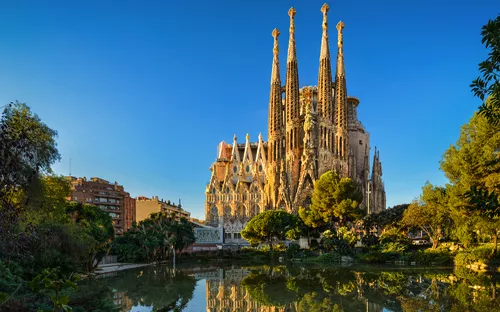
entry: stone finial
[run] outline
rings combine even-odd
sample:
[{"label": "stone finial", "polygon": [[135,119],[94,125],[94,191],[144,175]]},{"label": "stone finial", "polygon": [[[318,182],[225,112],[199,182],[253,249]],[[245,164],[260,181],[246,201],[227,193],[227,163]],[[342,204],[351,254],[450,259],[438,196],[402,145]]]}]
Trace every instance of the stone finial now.
[{"label": "stone finial", "polygon": [[294,33],[294,17],[296,14],[296,10],[292,7],[291,7],[288,12],[288,14],[290,17],[290,33]]},{"label": "stone finial", "polygon": [[250,136],[247,132],[246,137],[246,141],[249,141],[250,140]]},{"label": "stone finial", "polygon": [[275,55],[278,55],[279,51],[278,40],[278,38],[280,34],[279,30],[276,28],[275,28],[272,33],[272,35],[274,39],[274,47],[273,51]]},{"label": "stone finial", "polygon": [[321,8],[321,13],[322,11],[325,16],[328,12],[329,10],[329,7],[327,3],[325,3]]},{"label": "stone finial", "polygon": [[341,47],[343,46],[343,36],[342,32],[345,25],[341,20],[337,25],[336,27],[338,31],[338,46]]},{"label": "stone finial", "polygon": [[237,141],[237,137],[236,134],[234,134],[233,139],[234,143],[235,142]]},{"label": "stone finial", "polygon": [[329,7],[326,3],[322,6],[321,11],[323,14],[323,22],[322,26],[324,31],[326,31],[328,27],[328,22],[327,24],[328,19],[327,15],[329,10]]},{"label": "stone finial", "polygon": [[262,135],[260,132],[258,137],[259,141],[262,141]]}]

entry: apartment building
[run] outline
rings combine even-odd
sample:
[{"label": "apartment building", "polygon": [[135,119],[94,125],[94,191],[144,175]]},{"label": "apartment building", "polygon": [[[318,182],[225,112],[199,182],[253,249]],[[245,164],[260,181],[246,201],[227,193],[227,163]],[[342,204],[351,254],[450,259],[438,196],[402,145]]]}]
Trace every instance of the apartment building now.
[{"label": "apartment building", "polygon": [[77,178],[69,175],[68,179],[72,186],[69,200],[86,204],[92,204],[106,212],[112,217],[116,235],[121,235],[129,229],[135,220],[136,208],[136,200],[132,198],[128,192],[124,191],[124,187],[116,182],[112,183],[101,178],[93,177],[88,180],[84,177]]},{"label": "apartment building", "polygon": [[168,213],[174,218],[178,221],[182,217],[189,219],[190,213],[181,208],[181,204],[175,204],[169,200],[165,201],[163,199],[159,200],[158,196],[154,196],[150,198],[143,196],[139,196],[136,200],[136,211],[135,220],[138,222],[148,218],[151,213],[164,212]]}]

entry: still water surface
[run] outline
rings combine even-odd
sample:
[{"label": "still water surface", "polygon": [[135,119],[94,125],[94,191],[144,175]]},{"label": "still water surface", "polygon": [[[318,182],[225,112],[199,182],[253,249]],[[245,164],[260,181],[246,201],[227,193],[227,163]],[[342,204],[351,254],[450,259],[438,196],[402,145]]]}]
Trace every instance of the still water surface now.
[{"label": "still water surface", "polygon": [[122,311],[267,311],[346,311],[383,312],[410,311],[500,311],[500,283],[497,276],[473,273],[463,269],[408,268],[402,267],[372,267],[264,266],[233,266],[226,267],[189,267],[177,269],[175,273],[166,266],[158,266],[146,267],[119,272],[105,278],[104,281],[112,291],[115,304],[121,307]]}]

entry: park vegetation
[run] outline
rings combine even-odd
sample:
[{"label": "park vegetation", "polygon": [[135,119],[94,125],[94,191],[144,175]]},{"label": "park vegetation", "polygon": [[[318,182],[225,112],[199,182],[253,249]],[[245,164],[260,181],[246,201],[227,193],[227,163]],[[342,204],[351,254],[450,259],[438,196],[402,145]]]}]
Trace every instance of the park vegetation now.
[{"label": "park vegetation", "polygon": [[[472,82],[471,89],[483,102],[478,111],[474,113],[469,122],[461,128],[458,140],[445,151],[439,166],[450,182],[443,186],[433,185],[428,182],[423,186],[421,195],[409,204],[399,205],[376,214],[364,216],[360,206],[363,198],[356,183],[348,178],[341,178],[334,172],[326,172],[315,182],[311,206],[299,208],[299,218],[295,232],[307,236],[310,248],[319,250],[320,260],[341,261],[343,255],[354,255],[355,243],[359,240],[363,253],[357,256],[360,260],[368,262],[384,262],[392,260],[401,260],[426,264],[451,264],[454,258],[457,265],[485,264],[500,265],[497,243],[500,232],[500,46],[500,16],[485,25],[482,30],[483,43],[489,51],[487,59],[479,64],[481,76]],[[282,239],[287,236],[283,231],[266,237],[252,236],[252,242],[271,243],[274,239]],[[258,215],[260,229],[274,228],[273,218],[262,218]],[[420,244],[430,243],[424,248],[413,246],[409,234],[422,234]],[[265,214],[284,214],[282,210]],[[253,226],[253,220],[248,224]]]},{"label": "park vegetation", "polygon": [[0,123],[0,311],[89,311],[112,311],[118,308],[113,305],[112,297],[102,295],[109,292],[99,286],[89,289],[80,287],[80,279],[93,273],[101,259],[109,253],[112,247],[121,258],[145,262],[165,260],[194,241],[193,227],[185,220],[176,221],[163,214],[156,214],[134,226],[126,235],[116,239],[112,219],[107,213],[93,205],[69,202],[70,184],[66,178],[52,174],[51,165],[60,158],[56,143],[57,132],[46,125],[24,104],[16,102],[6,105]]},{"label": "park vegetation", "polygon": [[[460,129],[458,140],[444,152],[440,165],[449,182],[442,186],[425,183],[421,195],[411,203],[396,206],[380,213],[366,216],[360,207],[363,197],[356,183],[331,171],[324,173],[316,183],[310,205],[299,209],[298,216],[281,210],[266,211],[255,216],[246,226],[242,234],[252,245],[283,253],[290,260],[307,258],[311,261],[330,262],[358,260],[370,263],[397,261],[449,265],[454,260],[457,265],[470,266],[478,263],[499,266],[500,260],[497,244],[500,228],[500,16],[485,25],[482,29],[483,43],[488,50],[488,58],[479,64],[480,76],[471,83],[471,90],[482,102],[478,112],[474,113],[469,122]],[[163,213],[154,214],[149,218],[136,224],[123,236],[115,239],[111,216],[94,206],[68,202],[70,187],[68,181],[52,172],[51,165],[61,158],[56,145],[57,132],[48,126],[24,104],[17,102],[6,105],[0,120],[0,311],[68,311],[72,310],[112,311],[114,307],[110,299],[97,287],[80,292],[80,279],[91,274],[101,259],[111,251],[123,261],[156,262],[171,260],[194,241],[193,227],[185,220],[176,221]],[[431,246],[414,246],[409,238],[409,233],[424,233]],[[297,244],[282,245],[285,240],[295,240],[300,237],[307,237],[310,250],[301,250]],[[260,276],[254,276],[247,283],[260,283]]]}]

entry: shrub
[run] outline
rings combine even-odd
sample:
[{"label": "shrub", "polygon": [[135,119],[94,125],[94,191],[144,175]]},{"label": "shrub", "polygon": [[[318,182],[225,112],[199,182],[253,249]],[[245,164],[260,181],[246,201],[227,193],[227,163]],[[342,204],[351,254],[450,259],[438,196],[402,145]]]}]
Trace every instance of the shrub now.
[{"label": "shrub", "polygon": [[485,261],[487,261],[493,258],[492,252],[493,248],[489,246],[480,246],[470,250],[471,253],[479,259]]},{"label": "shrub", "polygon": [[273,251],[279,251],[281,252],[286,251],[287,248],[285,244],[281,243],[280,244],[276,244],[273,248]]},{"label": "shrub", "polygon": [[311,260],[312,262],[331,263],[336,263],[341,261],[341,257],[342,257],[339,253],[335,252],[331,252],[329,253],[325,253],[319,256],[312,259]]},{"label": "shrub", "polygon": [[359,256],[359,260],[360,260],[367,263],[384,263],[389,260],[391,259],[391,254],[387,253],[383,253],[379,251],[369,251],[368,253],[360,254]]},{"label": "shrub", "polygon": [[453,256],[449,252],[445,251],[434,251],[430,249],[423,251],[419,251],[407,254],[407,261],[415,261],[419,265],[436,265],[440,266],[451,265],[453,264]]},{"label": "shrub", "polygon": [[454,261],[456,266],[466,266],[476,262],[479,260],[476,256],[470,253],[466,252],[462,252],[458,254],[455,257]]},{"label": "shrub", "polygon": [[407,245],[397,242],[390,242],[383,244],[381,250],[384,253],[402,253],[407,249]]},{"label": "shrub", "polygon": [[338,238],[343,240],[350,246],[348,247],[353,247],[357,241],[358,240],[357,235],[357,234],[352,231],[348,230],[347,227],[340,227],[338,230]]},{"label": "shrub", "polygon": [[379,241],[378,237],[377,237],[373,235],[369,235],[367,236],[363,236],[362,238],[362,242],[365,246],[370,247],[378,245]]},{"label": "shrub", "polygon": [[300,247],[299,245],[295,243],[291,243],[288,247],[286,251],[286,255],[288,258],[292,258],[297,256],[300,251]]}]

